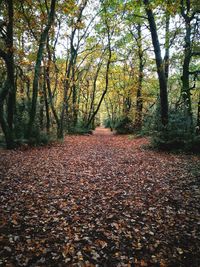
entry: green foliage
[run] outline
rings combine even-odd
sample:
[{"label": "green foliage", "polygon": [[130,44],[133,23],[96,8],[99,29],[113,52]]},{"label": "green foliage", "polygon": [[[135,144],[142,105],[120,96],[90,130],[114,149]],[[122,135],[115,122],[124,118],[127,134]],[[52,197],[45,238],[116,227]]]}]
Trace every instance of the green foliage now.
[{"label": "green foliage", "polygon": [[109,129],[113,130],[115,123],[114,121],[109,118],[106,118],[103,123],[104,127],[107,128],[111,128]]},{"label": "green foliage", "polygon": [[77,134],[79,135],[92,134],[92,130],[90,129],[78,126],[74,126],[76,127],[71,127],[68,132],[70,134]]},{"label": "green foliage", "polygon": [[36,123],[35,123],[30,137],[28,140],[26,134],[27,130],[29,115],[29,108],[30,106],[28,102],[17,102],[16,107],[16,113],[14,126],[15,134],[15,141],[17,146],[20,146],[24,144],[28,144],[32,146],[43,145],[44,145],[48,144],[50,140],[50,136],[45,133],[40,129],[39,123],[36,119]]},{"label": "green foliage", "polygon": [[49,143],[50,139],[50,137],[45,133],[41,131],[40,131],[39,127],[35,126],[34,127],[32,131],[31,136],[28,141],[28,144],[32,146],[45,145],[47,145]]},{"label": "green foliage", "polygon": [[29,115],[28,112],[28,107],[29,107],[28,103],[22,102],[17,102],[16,107],[16,112],[14,128],[15,132],[15,138],[19,140],[20,139],[24,139],[27,127]]},{"label": "green foliage", "polygon": [[113,120],[109,118],[105,119],[104,123],[105,128],[110,128],[112,131],[113,129],[115,130],[117,134],[129,134],[133,133],[134,129],[133,125],[133,121],[127,116],[119,118],[118,118],[115,120]]},{"label": "green foliage", "polygon": [[194,151],[198,152],[200,143],[200,138],[195,136],[194,131],[190,129],[188,129],[184,114],[181,110],[171,110],[170,112],[169,121],[168,125],[164,128],[160,123],[158,119],[154,121],[153,128],[154,126],[154,130],[152,138],[152,145],[157,148],[164,150],[177,150]]},{"label": "green foliage", "polygon": [[133,132],[133,123],[131,119],[127,116],[120,118],[115,124],[114,129],[115,129],[117,134],[129,134]]},{"label": "green foliage", "polygon": [[195,153],[200,153],[200,135],[196,136],[198,135],[194,136],[193,135],[193,139],[192,137],[186,144],[185,149],[187,151],[191,151]]},{"label": "green foliage", "polygon": [[91,128],[88,128],[84,125],[86,124],[81,120],[79,120],[75,126],[71,125],[67,128],[69,129],[67,129],[69,134],[76,134],[81,135],[88,134],[92,134],[92,132]]}]

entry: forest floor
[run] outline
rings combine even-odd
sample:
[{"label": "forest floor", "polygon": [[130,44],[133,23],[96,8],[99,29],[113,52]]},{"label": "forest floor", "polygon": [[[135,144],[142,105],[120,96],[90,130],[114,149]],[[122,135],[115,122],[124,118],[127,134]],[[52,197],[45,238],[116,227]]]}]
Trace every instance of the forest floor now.
[{"label": "forest floor", "polygon": [[17,266],[44,266],[48,267],[77,266],[90,267],[94,266],[115,267],[125,266],[136,267],[164,266],[177,267],[200,267],[200,191],[199,186],[200,156],[168,153],[151,150],[146,146],[149,141],[145,138],[135,138],[114,135],[103,129],[98,129],[92,136],[67,136],[64,143],[57,143],[51,146],[10,151],[0,150],[0,266],[12,267]]}]

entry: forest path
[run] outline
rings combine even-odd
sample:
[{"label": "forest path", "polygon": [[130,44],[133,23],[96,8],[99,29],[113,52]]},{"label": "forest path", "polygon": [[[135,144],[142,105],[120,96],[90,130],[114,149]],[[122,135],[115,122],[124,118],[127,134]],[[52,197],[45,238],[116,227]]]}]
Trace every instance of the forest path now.
[{"label": "forest path", "polygon": [[93,131],[93,135],[107,135],[105,136],[109,135],[112,135],[113,133],[109,128],[99,127],[98,127]]},{"label": "forest path", "polygon": [[144,138],[133,139],[128,136],[115,136],[100,128],[95,135],[89,136],[67,136],[64,143],[58,143],[53,146],[29,149],[25,151],[0,151],[0,172],[1,176],[0,185],[0,266],[55,266],[81,266],[85,267],[100,266],[110,267],[125,266],[147,266],[152,267],[156,266],[199,267],[200,263],[199,223],[198,219],[200,206],[198,181],[199,173],[197,169],[200,164],[200,158],[192,155],[179,155],[149,150],[143,146],[149,142]]}]

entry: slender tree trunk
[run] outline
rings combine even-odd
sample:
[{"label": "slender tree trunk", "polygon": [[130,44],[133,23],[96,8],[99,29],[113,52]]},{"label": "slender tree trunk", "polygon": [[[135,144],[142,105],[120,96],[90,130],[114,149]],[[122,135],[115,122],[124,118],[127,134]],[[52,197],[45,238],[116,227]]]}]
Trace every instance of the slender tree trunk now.
[{"label": "slender tree trunk", "polygon": [[[69,66],[70,69],[69,74],[69,76],[71,71],[72,90],[72,121],[73,127],[75,127],[77,123],[78,116],[77,111],[77,88],[75,82],[75,68],[77,56],[77,51],[74,47],[73,41],[74,41],[75,34],[75,30],[73,34],[72,32],[71,49],[71,58]],[[70,76],[69,77],[70,79]]]},{"label": "slender tree trunk", "polygon": [[[46,130],[48,135],[50,131],[50,118],[49,109],[49,105],[47,95],[46,81],[45,74],[44,72],[43,88],[44,98],[45,105],[46,117]],[[44,71],[45,73],[45,69],[44,67]]]},{"label": "slender tree trunk", "polygon": [[75,28],[72,32],[71,37],[71,45],[70,43],[71,52],[70,59],[68,65],[66,62],[66,76],[64,86],[64,90],[63,103],[60,118],[59,126],[57,135],[58,139],[63,139],[64,135],[64,127],[63,122],[64,124],[64,119],[65,111],[68,115],[68,94],[70,87],[70,80],[73,81],[72,89],[72,93],[73,97],[72,102],[73,102],[72,111],[72,116],[74,111],[76,99],[76,93],[74,90],[77,88],[73,88],[74,85],[75,87],[74,80],[75,80],[73,74],[71,75],[72,71],[73,73],[73,67],[74,69],[77,53],[76,55],[77,51],[74,49],[73,40],[74,42],[75,32]]},{"label": "slender tree trunk", "polygon": [[72,87],[72,113],[73,119],[72,124],[73,122],[73,127],[75,127],[77,123],[78,117],[78,109],[77,104],[78,106],[77,99],[77,87],[75,83],[75,62],[73,62],[72,71],[72,84],[73,82]]},{"label": "slender tree trunk", "polygon": [[[166,19],[165,26],[165,51],[164,62],[164,66],[166,82],[168,85],[169,69],[169,52],[170,40],[169,36],[170,34],[169,30],[170,20],[170,15],[168,10],[167,10],[165,15]],[[169,2],[168,3],[169,5]]]},{"label": "slender tree trunk", "polygon": [[52,24],[53,24],[55,12],[55,8],[56,0],[52,0],[51,2],[51,6],[50,11],[48,18],[48,22],[43,32],[42,32],[39,44],[39,48],[37,53],[37,57],[36,61],[35,68],[33,83],[33,87],[32,102],[31,106],[29,122],[28,127],[28,137],[30,137],[32,132],[33,125],[35,121],[36,113],[37,102],[38,92],[38,84],[40,75],[41,65],[43,54],[44,48],[47,38],[48,34]]},{"label": "slender tree trunk", "polygon": [[8,11],[9,21],[7,29],[7,33],[6,44],[8,52],[7,51],[8,57],[8,61],[7,68],[9,80],[9,85],[8,104],[7,116],[8,118],[8,124],[11,132],[12,130],[13,132],[13,124],[14,116],[16,101],[15,79],[14,68],[14,58],[13,39],[13,25],[14,13],[13,0],[8,0]]},{"label": "slender tree trunk", "polygon": [[113,103],[109,103],[111,104],[111,111],[112,115],[111,116],[109,106],[105,99],[104,98],[104,101],[106,108],[108,116],[110,127],[111,131],[113,131],[113,114],[112,109],[113,111],[112,104]]},{"label": "slender tree trunk", "polygon": [[199,94],[199,98],[197,112],[197,118],[196,133],[198,135],[200,135],[200,92]]},{"label": "slender tree trunk", "polygon": [[57,135],[58,139],[62,139],[63,137],[63,126],[61,122],[62,122],[62,117],[59,121],[59,118],[57,114],[56,110],[53,103],[53,98],[52,94],[50,81],[49,66],[48,66],[45,71],[45,79],[46,79],[48,95],[50,103],[50,106],[54,117],[57,125]]},{"label": "slender tree trunk", "polygon": [[87,120],[89,121],[92,115],[94,108],[94,102],[96,93],[97,81],[99,75],[99,71],[100,72],[103,61],[104,60],[101,60],[98,65],[94,78],[93,85],[93,89],[91,99],[90,108],[88,116],[88,119]]},{"label": "slender tree trunk", "polygon": [[69,66],[68,79],[70,79],[70,75],[71,73],[72,89],[72,121],[73,127],[75,127],[77,123],[77,117],[78,119],[77,112],[77,88],[75,82],[75,68],[77,56],[77,51],[74,46],[74,41],[76,29],[74,29],[73,33],[72,31],[71,42],[71,55],[70,62]]},{"label": "slender tree trunk", "polygon": [[40,129],[43,130],[44,128],[44,96],[41,96],[40,99]]},{"label": "slender tree trunk", "polygon": [[[96,109],[93,113],[89,119],[87,124],[86,126],[88,129],[92,122],[94,123],[94,121],[95,117],[98,112],[104,98],[108,90],[109,82],[109,73],[111,61],[112,52],[111,49],[111,30],[109,25],[107,16],[106,15],[107,12],[105,6],[103,7],[105,14],[105,24],[107,32],[108,48],[108,58],[106,66],[105,84],[105,88],[98,104]],[[98,76],[98,69],[97,71],[97,78]]]},{"label": "slender tree trunk", "polygon": [[161,56],[161,52],[160,45],[158,37],[156,25],[153,13],[150,7],[149,0],[143,0],[145,7],[146,13],[148,17],[148,20],[150,28],[153,46],[156,60],[157,72],[159,81],[160,95],[160,100],[161,118],[161,122],[165,127],[168,123],[168,101],[167,84],[165,74],[163,61]]},{"label": "slender tree trunk", "polygon": [[109,72],[111,60],[111,54],[112,56],[111,52],[110,41],[110,36],[108,33],[109,39],[108,37],[109,41],[109,52],[108,59],[106,67],[106,76],[105,81],[106,79],[105,83],[106,81],[105,86],[105,88],[102,95],[100,100],[95,111],[93,113],[89,119],[86,126],[88,128],[90,126],[99,110],[99,109],[104,98],[107,92],[109,83]]},{"label": "slender tree trunk", "polygon": [[[48,65],[45,70],[45,67],[44,70],[44,74],[46,82],[48,95],[51,109],[57,126],[57,139],[63,139],[63,127],[64,109],[64,103],[63,105],[60,118],[59,117],[57,113],[56,109],[53,102],[54,93],[52,93],[51,85],[50,70],[50,63],[52,62],[52,58],[51,51],[49,44],[49,38],[47,38],[47,45],[48,61]],[[50,117],[48,114],[49,118],[49,122],[47,121],[49,124],[49,128],[50,126]],[[66,88],[64,88],[64,93],[65,95]],[[56,88],[57,87],[55,87],[54,92]],[[48,101],[47,104],[48,106]],[[67,80],[68,82],[68,79]]]},{"label": "slender tree trunk", "polygon": [[41,78],[39,82],[39,88],[40,86],[39,91],[39,117],[40,129],[43,130],[44,128],[44,92],[43,88],[44,90],[43,85],[44,87],[43,82],[43,81]]},{"label": "slender tree trunk", "polygon": [[136,105],[136,113],[135,126],[136,130],[141,130],[142,124],[142,111],[143,107],[142,90],[142,85],[144,73],[143,72],[144,66],[143,57],[142,42],[141,25],[142,24],[138,24],[137,30],[138,32],[138,41],[137,39],[138,44],[138,48],[139,64],[139,73],[137,90]]},{"label": "slender tree trunk", "polygon": [[189,19],[187,21],[187,18],[185,22],[186,28],[185,42],[184,59],[183,64],[182,81],[182,95],[184,103],[184,105],[186,113],[186,117],[188,128],[190,128],[191,130],[193,123],[193,119],[191,101],[190,85],[189,80],[189,70],[191,55],[191,27]]}]

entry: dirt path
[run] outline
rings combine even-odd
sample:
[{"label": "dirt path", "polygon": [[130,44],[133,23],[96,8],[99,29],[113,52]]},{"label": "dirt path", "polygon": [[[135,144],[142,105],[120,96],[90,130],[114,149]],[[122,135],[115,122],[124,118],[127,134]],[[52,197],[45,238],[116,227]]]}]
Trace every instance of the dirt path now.
[{"label": "dirt path", "polygon": [[200,260],[199,212],[200,206],[199,195],[199,173],[197,169],[200,162],[198,157],[190,155],[179,155],[164,153],[148,150],[143,146],[149,142],[143,138],[134,140],[126,136],[114,136],[104,129],[99,129],[91,136],[72,136],[66,137],[65,142],[51,147],[35,148],[24,151],[0,151],[1,180],[0,187],[0,266],[46,266],[50,267],[75,266],[100,266],[116,267],[120,266],[135,267],[143,266],[200,267]]},{"label": "dirt path", "polygon": [[112,132],[111,131],[111,130],[107,128],[102,127],[98,127],[94,130],[96,131],[93,131],[93,135],[103,136],[102,135],[104,136],[105,135],[108,136],[106,135],[111,135],[114,133]]}]

